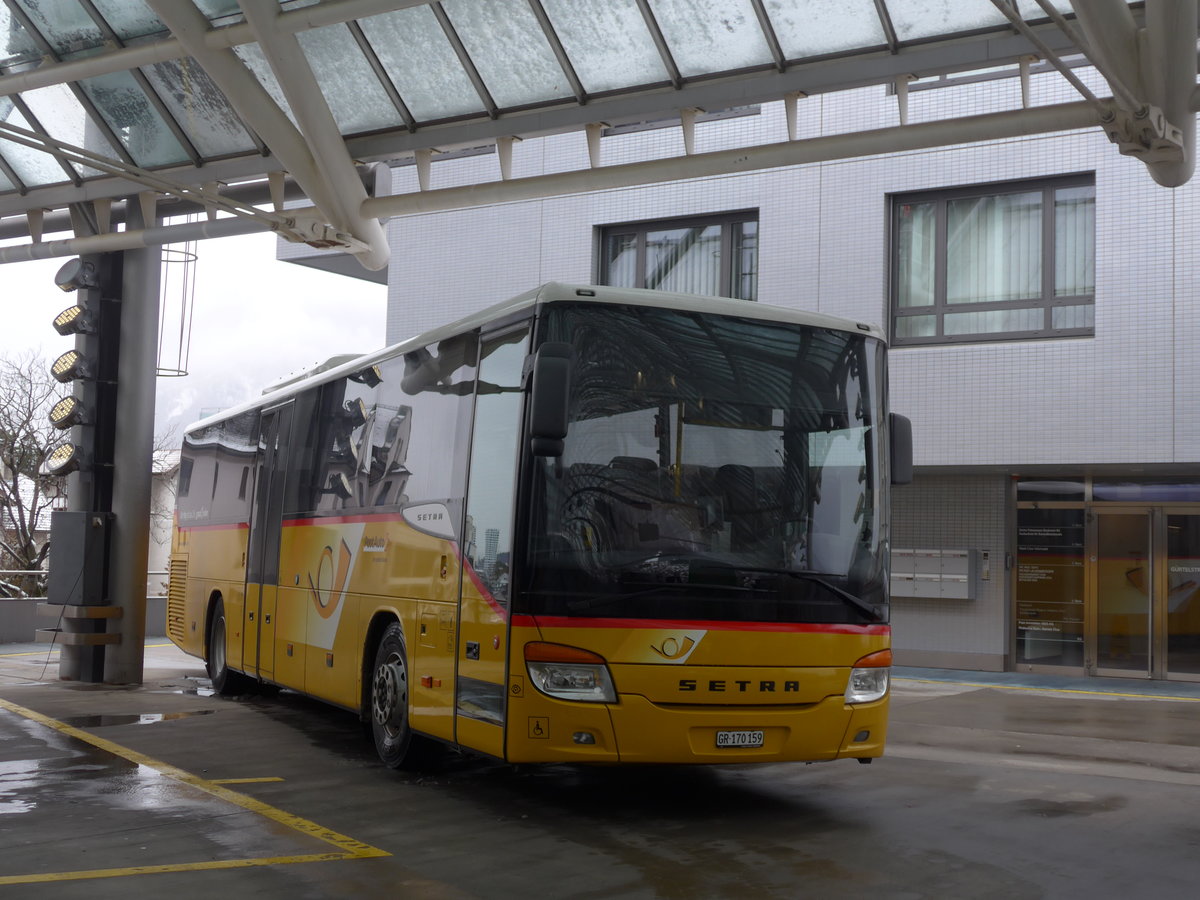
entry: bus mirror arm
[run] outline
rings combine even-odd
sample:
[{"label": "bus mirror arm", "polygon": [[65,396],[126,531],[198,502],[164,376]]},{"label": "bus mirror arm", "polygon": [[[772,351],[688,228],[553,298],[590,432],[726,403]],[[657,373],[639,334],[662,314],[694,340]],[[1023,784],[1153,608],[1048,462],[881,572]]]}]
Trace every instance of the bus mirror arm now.
[{"label": "bus mirror arm", "polygon": [[568,408],[573,351],[572,345],[561,342],[547,342],[540,346],[534,359],[532,372],[529,429],[531,450],[534,456],[561,457],[568,424]]},{"label": "bus mirror arm", "polygon": [[911,421],[906,417],[892,412],[889,416],[889,438],[891,483],[899,485],[912,483],[913,478],[913,449]]}]

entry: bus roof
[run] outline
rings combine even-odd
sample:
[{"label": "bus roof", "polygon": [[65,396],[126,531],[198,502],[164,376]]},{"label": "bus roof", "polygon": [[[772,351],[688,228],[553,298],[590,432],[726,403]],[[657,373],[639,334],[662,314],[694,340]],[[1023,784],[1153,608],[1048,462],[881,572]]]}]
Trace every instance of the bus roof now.
[{"label": "bus roof", "polygon": [[309,388],[334,380],[410,350],[425,346],[544,305],[563,302],[592,302],[601,304],[646,306],[803,325],[857,333],[885,340],[885,335],[878,326],[806,311],[741,300],[653,290],[550,282],[532,290],[455,321],[362,356],[337,356],[310,371],[270,386],[259,397],[200,420],[184,429],[187,433],[256,408],[273,406]]}]

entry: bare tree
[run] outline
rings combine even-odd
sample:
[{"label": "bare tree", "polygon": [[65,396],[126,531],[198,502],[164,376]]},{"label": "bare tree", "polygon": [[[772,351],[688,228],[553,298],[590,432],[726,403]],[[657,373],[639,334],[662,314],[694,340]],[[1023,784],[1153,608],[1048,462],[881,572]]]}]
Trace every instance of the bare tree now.
[{"label": "bare tree", "polygon": [[[48,412],[63,390],[51,377],[47,361],[36,352],[30,351],[20,355],[0,358],[0,570],[41,570],[49,551],[49,528],[50,510],[61,495],[64,479],[44,476],[39,471],[49,449],[64,438],[49,422]],[[44,595],[45,575],[21,576],[0,575],[0,598]]]}]

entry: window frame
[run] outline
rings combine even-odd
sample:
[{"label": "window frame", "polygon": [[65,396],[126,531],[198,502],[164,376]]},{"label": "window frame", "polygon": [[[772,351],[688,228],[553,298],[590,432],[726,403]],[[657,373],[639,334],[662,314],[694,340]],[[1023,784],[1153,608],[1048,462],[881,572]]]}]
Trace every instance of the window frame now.
[{"label": "window frame", "polygon": [[596,263],[597,283],[609,286],[609,262],[607,250],[610,237],[618,235],[633,235],[636,239],[635,284],[623,287],[645,288],[647,234],[654,231],[694,227],[721,226],[720,247],[719,296],[743,300],[734,293],[733,240],[733,226],[752,222],[756,225],[755,238],[754,296],[744,302],[758,302],[758,278],[761,256],[759,217],[759,210],[754,208],[729,212],[626,222],[596,226],[597,244]]},{"label": "window frame", "polygon": [[[1055,296],[1056,259],[1055,192],[1063,188],[1092,187],[1095,203],[1095,173],[1087,172],[1055,177],[1020,180],[924,191],[896,193],[888,195],[889,251],[888,295],[890,344],[895,347],[922,346],[964,343],[990,343],[1021,340],[1095,336],[1095,324],[1088,327],[1053,328],[1053,309],[1062,307],[1095,306],[1095,272],[1093,268],[1093,291],[1089,294]],[[947,302],[948,205],[951,201],[1040,191],[1042,198],[1041,238],[1041,296],[1029,299],[951,304]],[[901,207],[918,203],[934,203],[934,305],[902,308],[899,304],[900,279],[899,218]],[[1037,330],[968,333],[948,335],[944,333],[944,316],[950,313],[981,312],[1024,309],[1043,309],[1043,327]],[[935,315],[938,333],[930,336],[900,336],[897,328],[900,318]]]}]

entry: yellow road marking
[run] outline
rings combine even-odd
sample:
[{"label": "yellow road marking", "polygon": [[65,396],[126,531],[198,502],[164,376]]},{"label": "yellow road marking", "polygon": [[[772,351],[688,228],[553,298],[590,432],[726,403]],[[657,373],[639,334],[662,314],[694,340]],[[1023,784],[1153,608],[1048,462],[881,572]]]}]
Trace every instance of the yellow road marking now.
[{"label": "yellow road marking", "polygon": [[271,820],[286,827],[329,844],[336,849],[331,852],[279,857],[268,857],[104,869],[8,876],[0,876],[0,885],[63,881],[158,873],[237,868],[349,859],[373,858],[391,856],[388,852],[356,840],[227,788],[215,781],[205,779],[1,698],[0,707],[35,722],[141,766],[150,768],[171,779],[193,787],[214,797]]},{"label": "yellow road marking", "polygon": [[267,776],[269,777],[247,778],[221,779],[214,779],[209,782],[212,784],[217,784],[221,785],[236,784],[264,783],[281,782],[285,780],[281,777]]},{"label": "yellow road marking", "polygon": [[895,680],[926,684],[946,684],[982,688],[992,688],[1004,690],[1016,690],[1038,692],[1075,694],[1143,699],[1170,700],[1184,702],[1200,702],[1200,697],[1185,697],[1109,691],[1026,686],[1022,685],[1006,685],[985,683],[924,679],[896,676]]},{"label": "yellow road marking", "polygon": [[[29,656],[43,656],[61,649],[61,645],[56,644],[48,645],[47,650],[31,651],[15,653],[0,654],[0,658],[11,658]],[[144,649],[154,649],[175,646],[169,642],[161,644],[146,644]]]}]

